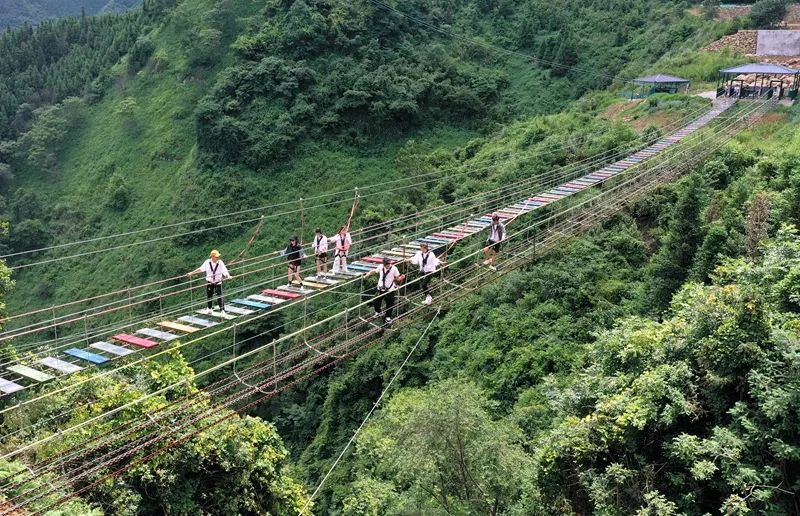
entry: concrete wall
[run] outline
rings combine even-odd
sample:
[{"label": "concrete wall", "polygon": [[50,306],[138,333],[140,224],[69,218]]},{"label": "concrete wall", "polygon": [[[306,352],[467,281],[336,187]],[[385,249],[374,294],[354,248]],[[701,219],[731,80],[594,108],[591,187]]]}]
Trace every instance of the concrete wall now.
[{"label": "concrete wall", "polygon": [[800,56],[800,30],[758,30],[757,55],[766,56],[774,55],[783,56]]}]

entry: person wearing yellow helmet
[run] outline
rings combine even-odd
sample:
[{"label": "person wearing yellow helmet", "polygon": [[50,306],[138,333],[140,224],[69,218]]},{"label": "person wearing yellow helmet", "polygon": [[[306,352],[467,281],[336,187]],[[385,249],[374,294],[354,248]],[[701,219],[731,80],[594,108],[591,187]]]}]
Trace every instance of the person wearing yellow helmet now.
[{"label": "person wearing yellow helmet", "polygon": [[223,314],[225,313],[222,289],[222,283],[226,280],[233,279],[227,268],[221,259],[221,255],[219,251],[215,249],[210,252],[209,258],[198,268],[188,273],[190,277],[195,274],[206,273],[207,308],[204,313],[212,313],[212,301],[215,294],[217,298],[218,308]]}]

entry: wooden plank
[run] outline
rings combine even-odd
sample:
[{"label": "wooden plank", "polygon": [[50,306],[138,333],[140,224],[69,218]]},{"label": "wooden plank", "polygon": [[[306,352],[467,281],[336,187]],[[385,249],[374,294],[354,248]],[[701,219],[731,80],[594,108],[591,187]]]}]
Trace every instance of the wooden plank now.
[{"label": "wooden plank", "polygon": [[51,375],[37,370],[27,366],[17,364],[19,365],[15,365],[7,367],[8,370],[15,373],[32,380],[39,382],[44,382],[50,380],[55,377]]},{"label": "wooden plank", "polygon": [[[219,319],[228,320],[236,319],[236,315],[230,315],[237,312],[228,309],[231,307],[225,306],[226,309],[224,313],[218,310],[213,310],[209,311],[205,310],[197,310],[195,313],[199,315],[205,315]],[[230,311],[230,314],[226,313]]]},{"label": "wooden plank", "polygon": [[155,341],[127,334],[118,334],[111,337],[117,341],[122,342],[144,348],[150,348],[158,346],[159,343]]},{"label": "wooden plank", "polygon": [[318,276],[314,275],[316,276],[310,276],[306,278],[309,280],[315,282],[324,283],[328,285],[334,285],[340,283],[340,282],[341,281],[332,279],[326,276]]},{"label": "wooden plank", "polygon": [[247,299],[235,299],[230,302],[239,304],[253,308],[260,309],[266,309],[271,308],[269,304],[262,303]]},{"label": "wooden plank", "polygon": [[24,389],[24,387],[18,384],[0,377],[0,392],[7,394],[11,394],[19,391]]},{"label": "wooden plank", "polygon": [[38,362],[46,366],[59,371],[66,374],[74,373],[79,371],[83,369],[83,367],[52,357],[44,357],[46,358],[39,359]]},{"label": "wooden plank", "polygon": [[96,364],[102,364],[110,360],[106,357],[101,355],[76,348],[71,348],[64,351],[65,354]]},{"label": "wooden plank", "polygon": [[303,289],[295,287],[289,286],[282,286],[278,289],[289,293],[293,293],[297,294],[302,297],[303,296],[309,294],[313,292],[313,290],[307,289]]},{"label": "wooden plank", "polygon": [[246,315],[250,315],[256,313],[254,310],[250,310],[248,309],[231,306],[226,306],[226,312],[230,312],[230,313],[243,316]]},{"label": "wooden plank", "polygon": [[301,295],[283,290],[273,289],[267,289],[262,291],[262,295],[272,296],[287,299],[287,300],[294,299],[301,297]]},{"label": "wooden plank", "polygon": [[96,349],[115,355],[120,356],[124,356],[135,353],[135,350],[134,350],[120,346],[106,342],[97,342],[89,345],[90,347]]},{"label": "wooden plank", "polygon": [[156,324],[163,328],[179,331],[190,334],[198,331],[201,329],[194,327],[174,322],[168,321],[163,321]]},{"label": "wooden plank", "polygon": [[282,298],[278,298],[273,296],[255,295],[251,295],[246,298],[260,303],[271,305],[274,305],[286,302],[286,299]]},{"label": "wooden plank", "polygon": [[330,285],[322,283],[313,282],[306,279],[303,283],[304,286],[319,289],[323,289],[329,287]]},{"label": "wooden plank", "polygon": [[220,323],[213,321],[193,316],[182,316],[178,318],[178,321],[184,322],[195,325],[205,327],[211,327]]},{"label": "wooden plank", "polygon": [[136,333],[168,342],[174,340],[179,339],[181,335],[179,335],[150,328],[144,328],[137,331]]}]

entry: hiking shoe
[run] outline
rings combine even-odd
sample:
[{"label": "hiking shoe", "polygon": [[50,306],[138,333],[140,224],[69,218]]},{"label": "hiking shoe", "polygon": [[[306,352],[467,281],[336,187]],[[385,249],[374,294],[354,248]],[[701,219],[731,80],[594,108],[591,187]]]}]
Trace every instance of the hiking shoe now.
[{"label": "hiking shoe", "polygon": [[373,316],[374,319],[380,318],[381,314],[376,312]]},{"label": "hiking shoe", "polygon": [[392,319],[391,317],[387,317],[386,316],[385,321],[387,324],[391,324],[392,323]]},{"label": "hiking shoe", "polygon": [[497,267],[493,265],[492,265],[488,267],[490,268],[489,269],[496,272],[497,271]]},{"label": "hiking shoe", "polygon": [[431,295],[426,295],[424,303],[427,305],[431,305],[432,301],[432,299]]}]

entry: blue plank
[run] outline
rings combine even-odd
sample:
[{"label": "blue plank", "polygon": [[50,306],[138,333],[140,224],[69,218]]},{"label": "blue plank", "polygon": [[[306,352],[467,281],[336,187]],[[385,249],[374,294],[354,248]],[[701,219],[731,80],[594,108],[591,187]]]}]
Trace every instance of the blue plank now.
[{"label": "blue plank", "polygon": [[95,364],[102,364],[108,361],[109,359],[103,356],[83,350],[76,348],[72,348],[64,351],[65,354],[78,358],[91,362]]},{"label": "blue plank", "polygon": [[245,299],[235,299],[230,302],[233,303],[239,304],[241,305],[259,309],[266,309],[270,307],[270,305],[263,303],[258,302]]}]

